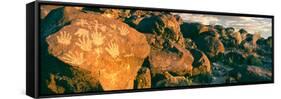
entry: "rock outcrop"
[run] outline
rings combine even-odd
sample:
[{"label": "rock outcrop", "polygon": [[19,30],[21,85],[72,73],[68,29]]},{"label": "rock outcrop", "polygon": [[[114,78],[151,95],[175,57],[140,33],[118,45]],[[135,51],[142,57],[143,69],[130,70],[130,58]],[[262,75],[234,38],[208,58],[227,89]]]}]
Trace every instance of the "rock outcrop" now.
[{"label": "rock outcrop", "polygon": [[203,51],[208,57],[213,59],[216,56],[221,53],[224,53],[225,49],[223,44],[220,40],[217,32],[210,31],[208,32],[204,32],[199,35],[199,37],[194,40],[198,48],[199,49]]},{"label": "rock outcrop", "polygon": [[167,72],[164,72],[164,77],[165,79],[158,81],[156,87],[160,88],[163,87],[176,87],[183,86],[187,86],[191,84],[190,80],[189,80],[183,76],[174,76]]},{"label": "rock outcrop", "polygon": [[224,27],[221,25],[215,25],[214,27],[215,31],[219,33],[221,37],[225,37],[226,36],[226,32]]},{"label": "rock outcrop", "polygon": [[268,70],[261,67],[255,66],[251,66],[251,65],[249,66],[244,66],[237,68],[236,68],[229,72],[230,76],[230,78],[228,80],[229,83],[248,83],[257,82],[270,81],[268,80],[272,79],[272,72]]},{"label": "rock outcrop", "polygon": [[232,34],[231,37],[235,40],[235,44],[236,46],[240,45],[240,44],[242,41],[243,40],[240,32],[236,32]]},{"label": "rock outcrop", "polygon": [[160,74],[162,74],[167,71],[175,74],[178,75],[182,76],[187,75],[191,75],[192,73],[192,64],[194,60],[194,59],[191,53],[187,50],[183,48],[178,45],[173,45],[183,54],[180,56],[174,53],[171,53],[163,51],[156,50],[152,51],[149,57],[149,60],[151,64],[151,70],[153,75]]},{"label": "rock outcrop", "polygon": [[194,58],[194,62],[192,63],[193,69],[192,75],[195,76],[195,75],[204,74],[211,74],[212,69],[211,67],[211,63],[206,55],[201,51],[196,49],[193,49],[189,51],[192,53],[192,54]]},{"label": "rock outcrop", "polygon": [[56,57],[60,60],[74,67],[78,67],[84,70],[90,71],[93,78],[99,81],[104,91],[105,90],[133,89],[134,81],[138,71],[140,68],[145,57],[149,55],[150,48],[146,40],[145,36],[134,29],[131,28],[127,25],[117,20],[113,20],[109,18],[100,16],[100,15],[81,13],[76,13],[67,18],[72,21],[70,25],[65,26],[57,32],[47,37],[48,48],[50,53],[51,54]]},{"label": "rock outcrop", "polygon": [[273,68],[273,37],[264,38],[258,33],[250,33],[244,29],[237,29],[237,27],[226,27],[216,24],[206,24],[189,22],[182,19],[181,15],[175,13],[126,9],[122,10],[105,8],[83,7],[43,6],[41,12],[40,35],[40,67],[41,73],[40,80],[43,84],[40,84],[40,94],[53,94],[76,93],[95,91],[128,90],[133,89],[143,89],[169,87],[200,85],[225,84],[230,83],[245,83],[271,81],[273,76],[272,72]]},{"label": "rock outcrop", "polygon": [[153,16],[142,19],[136,27],[137,30],[143,33],[147,33],[154,34],[153,38],[150,39],[155,39],[152,46],[159,49],[167,48],[171,48],[173,46],[168,43],[171,41],[175,42],[180,45],[180,46],[185,47],[184,41],[185,42],[180,30],[180,24],[178,20],[174,15],[168,14],[164,15],[158,16],[153,15]]},{"label": "rock outcrop", "polygon": [[200,34],[201,33],[199,32],[204,30],[200,30],[204,27],[203,24],[197,23],[188,23],[184,22],[180,27],[181,27],[181,31],[185,39],[186,38],[194,38]]},{"label": "rock outcrop", "polygon": [[135,81],[135,87],[136,89],[140,89],[151,88],[151,72],[149,68],[141,68],[139,71]]}]

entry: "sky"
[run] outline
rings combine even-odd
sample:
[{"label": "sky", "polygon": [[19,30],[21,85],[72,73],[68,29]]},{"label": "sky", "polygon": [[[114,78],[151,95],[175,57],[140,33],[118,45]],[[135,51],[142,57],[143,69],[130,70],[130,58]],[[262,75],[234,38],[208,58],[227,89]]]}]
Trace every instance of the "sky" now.
[{"label": "sky", "polygon": [[234,27],[236,30],[237,31],[242,28],[246,29],[249,33],[260,33],[262,37],[266,38],[270,36],[272,36],[272,26],[271,22],[272,22],[271,18],[267,18],[249,17],[230,16],[214,15],[198,14],[174,13],[181,16],[185,22],[198,22],[202,23],[206,25],[222,25],[225,27]]}]

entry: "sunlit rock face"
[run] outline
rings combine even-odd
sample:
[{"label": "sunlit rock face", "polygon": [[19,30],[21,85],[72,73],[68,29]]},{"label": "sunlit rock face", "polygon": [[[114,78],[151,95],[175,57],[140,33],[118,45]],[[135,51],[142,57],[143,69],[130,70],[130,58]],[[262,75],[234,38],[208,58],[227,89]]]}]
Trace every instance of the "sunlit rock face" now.
[{"label": "sunlit rock face", "polygon": [[147,57],[150,51],[150,47],[147,42],[145,36],[120,21],[94,14],[76,13],[71,15],[70,20],[71,20],[71,24],[64,27],[57,32],[53,34],[48,36],[46,40],[48,44],[48,49],[49,53],[65,63],[70,65],[74,67],[78,67],[85,70],[90,71],[93,78],[99,81],[102,86],[103,90],[112,90],[129,89],[133,89],[134,80],[137,74],[137,73],[143,62],[145,57]]},{"label": "sunlit rock face", "polygon": [[167,12],[148,11],[128,9],[124,10],[107,8],[58,6],[42,6],[40,30],[40,57],[41,61],[40,66],[40,80],[42,83],[40,88],[41,94],[63,94],[102,91],[136,89],[142,89],[185,86],[183,87],[188,87],[194,85],[230,84],[255,82],[272,80],[272,67],[273,59],[272,55],[273,37],[264,38],[258,33],[254,34],[246,32],[247,29],[242,29],[230,27],[225,28],[225,25],[209,24],[205,24],[198,22],[194,23],[183,20],[182,16]]}]

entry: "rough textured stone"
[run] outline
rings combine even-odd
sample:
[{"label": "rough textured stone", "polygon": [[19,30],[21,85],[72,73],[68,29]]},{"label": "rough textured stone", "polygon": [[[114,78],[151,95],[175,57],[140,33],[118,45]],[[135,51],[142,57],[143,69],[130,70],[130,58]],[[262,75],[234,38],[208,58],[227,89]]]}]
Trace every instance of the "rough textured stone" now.
[{"label": "rough textured stone", "polygon": [[206,53],[209,58],[213,58],[219,54],[220,53],[224,53],[225,49],[223,44],[220,40],[218,36],[218,33],[211,31],[207,31],[209,32],[205,32],[201,33],[199,37],[194,40],[198,48],[199,49],[203,51],[205,53]]},{"label": "rough textured stone", "polygon": [[137,85],[134,87],[138,89],[151,88],[151,73],[149,68],[141,68],[139,71],[135,81],[135,85]]},{"label": "rough textured stone", "polygon": [[[60,60],[75,67],[90,71],[93,77],[101,83],[103,90],[133,89],[133,82],[142,63],[145,57],[149,54],[150,48],[148,44],[144,35],[138,32],[134,29],[125,24],[120,21],[111,19],[106,17],[101,17],[100,15],[81,13],[71,11],[67,14],[65,14],[71,22],[71,24],[64,27],[57,32],[47,37],[47,41],[48,45],[49,53],[56,57]],[[71,13],[71,16],[67,16]]]},{"label": "rough textured stone", "polygon": [[151,64],[151,70],[153,75],[158,74],[162,74],[167,71],[178,75],[183,75],[192,74],[192,64],[194,60],[191,53],[187,50],[179,46],[180,45],[173,44],[177,50],[179,50],[180,54],[181,52],[182,54],[180,57],[179,55],[175,53],[171,53],[163,51],[155,50],[151,51],[151,53],[149,57],[149,60]]},{"label": "rough textured stone", "polygon": [[194,61],[192,65],[193,66],[193,70],[192,75],[195,76],[193,75],[206,74],[211,74],[211,65],[209,60],[207,56],[201,51],[196,49],[193,49],[189,51],[192,53],[192,54],[194,58]]},{"label": "rough textured stone", "polygon": [[270,81],[272,78],[272,72],[269,70],[262,67],[257,66],[253,66],[249,65],[251,66],[244,66],[238,67],[229,72],[230,78],[227,80],[231,83],[235,83],[237,82],[244,83],[259,82],[266,81]]},{"label": "rough textured stone", "polygon": [[163,14],[165,15],[157,16],[153,16],[142,19],[136,27],[137,30],[143,33],[147,33],[154,34],[153,39],[155,39],[154,45],[151,46],[160,49],[166,48],[170,48],[173,46],[168,43],[171,41],[172,41],[178,44],[183,47],[185,47],[185,42],[180,30],[180,24],[176,16],[169,14]]},{"label": "rough textured stone", "polygon": [[235,45],[240,45],[240,44],[242,41],[243,40],[240,32],[236,32],[232,34],[231,37],[234,38],[235,42]]},{"label": "rough textured stone", "polygon": [[184,22],[180,27],[181,27],[181,31],[185,39],[186,38],[196,38],[196,36],[198,36],[202,27],[203,27],[203,24],[197,23],[188,23]]},{"label": "rough textured stone", "polygon": [[246,83],[272,80],[273,50],[273,37],[263,38],[257,34],[248,33],[245,28],[237,31],[232,27],[224,28],[225,26],[208,24],[183,22],[181,15],[175,13],[126,9],[121,9],[99,8],[87,6],[88,7],[76,7],[46,6],[42,8],[40,27],[40,80],[43,84],[40,84],[40,94],[57,94],[115,90],[138,89],[166,87],[172,87],[196,85],[238,83]]},{"label": "rough textured stone", "polygon": [[167,72],[163,72],[165,73],[163,74],[165,79],[158,81],[156,87],[173,87],[186,86],[190,85],[191,81],[190,83],[190,80],[189,80],[183,76],[174,76]]}]

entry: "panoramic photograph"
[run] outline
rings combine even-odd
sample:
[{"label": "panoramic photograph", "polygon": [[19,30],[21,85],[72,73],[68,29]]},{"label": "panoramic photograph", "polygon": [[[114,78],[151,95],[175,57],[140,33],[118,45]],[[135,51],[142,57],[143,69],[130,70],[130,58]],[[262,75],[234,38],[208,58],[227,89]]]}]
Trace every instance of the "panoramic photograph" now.
[{"label": "panoramic photograph", "polygon": [[72,94],[75,93],[89,93],[126,90],[176,88],[188,88],[196,86],[234,85],[241,84],[253,84],[273,81],[273,43],[272,18],[210,14],[204,14],[179,12],[139,10],[135,9],[118,9],[95,7],[48,5],[40,5],[40,45],[39,87],[40,95]]}]

